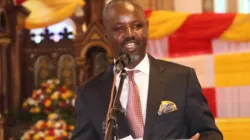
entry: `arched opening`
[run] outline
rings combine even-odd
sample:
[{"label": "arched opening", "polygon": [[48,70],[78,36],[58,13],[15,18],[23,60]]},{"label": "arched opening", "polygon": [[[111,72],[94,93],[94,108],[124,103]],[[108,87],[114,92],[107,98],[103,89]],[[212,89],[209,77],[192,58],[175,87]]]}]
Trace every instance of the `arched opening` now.
[{"label": "arched opening", "polygon": [[76,79],[75,62],[75,58],[74,60],[73,56],[66,54],[65,54],[61,56],[58,63],[57,77],[60,81],[62,83],[68,88],[70,89],[74,89],[76,86]]},{"label": "arched opening", "polygon": [[87,75],[88,79],[93,76],[94,76],[100,72],[107,67],[109,63],[107,54],[106,50],[102,47],[98,46],[91,46],[93,47],[89,48],[86,54],[86,63],[88,67],[88,73],[87,71],[88,77]]}]

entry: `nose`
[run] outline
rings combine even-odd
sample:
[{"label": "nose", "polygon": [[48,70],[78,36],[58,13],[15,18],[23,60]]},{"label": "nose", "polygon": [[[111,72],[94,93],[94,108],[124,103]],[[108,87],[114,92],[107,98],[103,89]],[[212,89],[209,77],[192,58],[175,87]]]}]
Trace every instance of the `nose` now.
[{"label": "nose", "polygon": [[126,32],[126,37],[130,37],[128,38],[134,37],[134,33],[132,28],[131,27],[127,27]]},{"label": "nose", "polygon": [[128,35],[132,35],[132,30],[133,29],[129,28],[128,27],[127,32]]}]

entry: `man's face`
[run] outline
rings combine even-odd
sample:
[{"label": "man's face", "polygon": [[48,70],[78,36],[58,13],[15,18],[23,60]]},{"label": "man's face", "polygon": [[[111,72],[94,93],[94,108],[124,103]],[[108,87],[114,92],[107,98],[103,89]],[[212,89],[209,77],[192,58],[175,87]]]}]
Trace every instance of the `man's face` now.
[{"label": "man's face", "polygon": [[135,5],[128,2],[119,2],[121,3],[116,3],[110,6],[106,13],[105,12],[104,21],[104,25],[107,39],[114,51],[116,58],[121,52],[128,53],[129,53],[131,57],[131,64],[127,67],[131,68],[135,67],[144,57],[146,53],[147,40],[148,36],[148,22],[145,17],[144,12],[142,9]]}]

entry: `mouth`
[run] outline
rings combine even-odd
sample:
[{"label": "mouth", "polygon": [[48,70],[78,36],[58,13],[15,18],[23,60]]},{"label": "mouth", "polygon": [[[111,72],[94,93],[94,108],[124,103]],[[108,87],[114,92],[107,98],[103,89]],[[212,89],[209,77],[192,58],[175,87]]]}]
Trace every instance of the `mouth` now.
[{"label": "mouth", "polygon": [[123,45],[125,49],[129,52],[134,52],[135,51],[137,47],[137,43],[135,42],[125,42],[127,43],[123,43],[125,44]]}]

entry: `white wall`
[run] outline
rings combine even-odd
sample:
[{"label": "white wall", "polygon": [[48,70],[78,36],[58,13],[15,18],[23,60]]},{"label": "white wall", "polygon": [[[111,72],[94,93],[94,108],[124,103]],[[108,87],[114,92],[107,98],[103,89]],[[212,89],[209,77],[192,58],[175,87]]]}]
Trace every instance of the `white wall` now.
[{"label": "white wall", "polygon": [[176,0],[174,1],[175,7],[175,11],[180,12],[198,13],[201,13],[202,11],[202,0]]},{"label": "white wall", "polygon": [[[201,13],[203,8],[202,7],[202,1],[204,0],[137,0],[145,9],[158,10],[168,10],[172,11],[173,10],[179,12],[197,13]],[[244,11],[242,7],[250,7],[250,5],[246,5],[245,2],[249,0],[213,0],[214,2],[214,11],[218,13],[233,12],[239,11],[243,13],[244,13]],[[241,10],[236,10],[240,8],[238,8],[238,2],[240,2]]]}]

